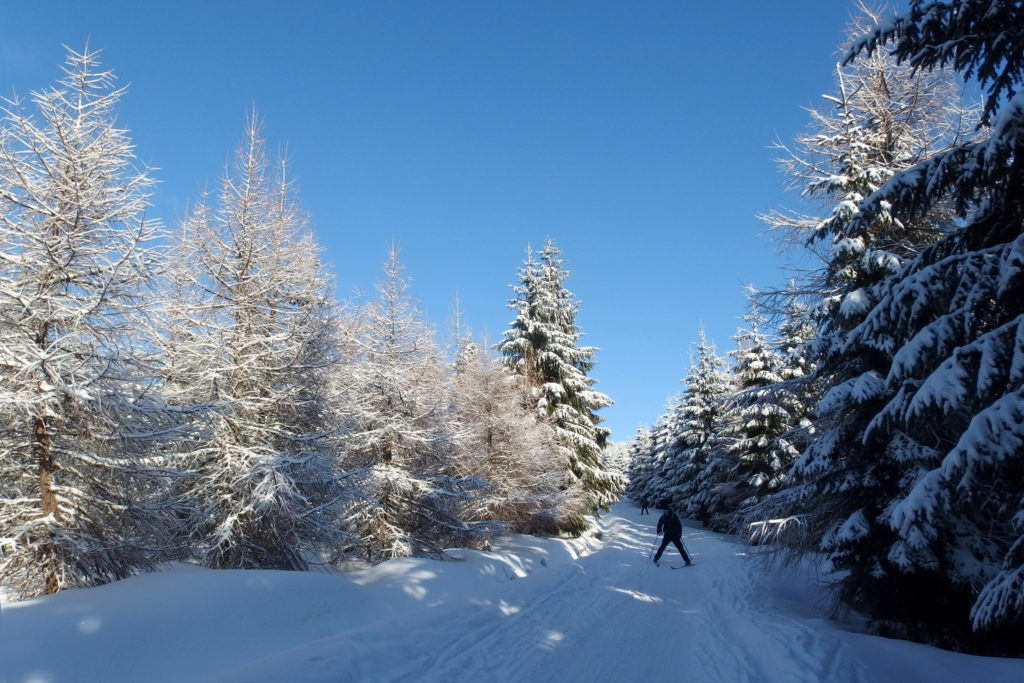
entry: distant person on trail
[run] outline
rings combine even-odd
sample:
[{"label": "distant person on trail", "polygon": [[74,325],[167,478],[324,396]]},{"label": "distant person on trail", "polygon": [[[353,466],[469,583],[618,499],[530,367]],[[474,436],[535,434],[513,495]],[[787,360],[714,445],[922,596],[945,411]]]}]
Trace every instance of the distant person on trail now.
[{"label": "distant person on trail", "polygon": [[649,514],[648,507],[648,502],[646,497],[641,499],[640,503],[641,507],[640,515]]},{"label": "distant person on trail", "polygon": [[660,546],[653,559],[655,564],[657,565],[665,549],[670,542],[674,544],[684,560],[686,566],[690,566],[691,562],[690,558],[681,542],[682,528],[682,524],[677,514],[671,508],[666,507],[657,524],[657,534],[664,532],[664,537]]}]

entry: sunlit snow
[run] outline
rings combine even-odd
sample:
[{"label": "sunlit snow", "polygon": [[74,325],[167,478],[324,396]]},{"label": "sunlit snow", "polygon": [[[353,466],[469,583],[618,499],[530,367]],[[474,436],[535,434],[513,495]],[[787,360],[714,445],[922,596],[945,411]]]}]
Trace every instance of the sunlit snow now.
[{"label": "sunlit snow", "polygon": [[490,552],[452,551],[453,561],[402,558],[346,575],[267,571],[211,571],[183,565],[116,583],[3,606],[0,628],[0,680],[10,682],[220,681],[534,681],[866,681],[941,682],[1024,680],[1024,660],[974,657],[859,633],[854,618],[841,623],[828,619],[817,576],[805,568],[765,573],[754,548],[688,524],[683,536],[695,566],[674,571],[669,565],[680,563],[671,549],[657,568],[648,559],[655,540],[653,516],[643,516],[625,501],[596,523],[598,529],[579,540],[507,536]]}]

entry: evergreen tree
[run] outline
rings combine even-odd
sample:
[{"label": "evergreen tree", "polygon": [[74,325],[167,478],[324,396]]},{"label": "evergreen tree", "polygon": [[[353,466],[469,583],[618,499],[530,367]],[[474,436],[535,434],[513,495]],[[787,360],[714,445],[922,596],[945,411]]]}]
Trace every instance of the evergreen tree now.
[{"label": "evergreen tree", "polygon": [[625,478],[629,460],[629,442],[614,442],[607,445],[603,452],[602,456],[605,463],[611,470],[621,475]]},{"label": "evergreen tree", "polygon": [[781,358],[779,370],[780,381],[800,380],[813,374],[814,366],[809,356],[808,344],[816,337],[816,330],[809,308],[802,300],[801,294],[794,282],[785,291],[782,319],[778,326],[776,349]]},{"label": "evergreen tree", "polygon": [[664,412],[651,428],[638,427],[636,437],[630,448],[630,464],[626,474],[629,478],[625,492],[636,502],[646,500],[649,506],[667,503],[670,499],[669,483],[665,477],[664,462],[675,426],[679,396],[675,396],[669,400]]},{"label": "evergreen tree", "polygon": [[727,513],[734,513],[743,505],[750,505],[780,486],[783,478],[798,453],[782,436],[791,429],[798,416],[793,414],[791,395],[780,390],[782,360],[767,337],[760,330],[765,320],[758,312],[753,296],[749,300],[750,312],[743,318],[749,325],[736,336],[737,348],[734,353],[733,382],[737,392],[731,399],[729,408],[723,420],[734,440],[728,448],[736,464],[735,479],[730,498],[725,504]]},{"label": "evergreen tree", "polygon": [[688,515],[718,530],[726,529],[736,463],[731,451],[735,438],[728,426],[727,402],[734,390],[723,359],[717,355],[714,345],[707,342],[702,335],[697,347],[698,357],[696,374],[687,379],[686,405],[677,422],[680,430],[674,442],[674,448],[682,451],[674,459],[681,467],[671,479],[680,483],[673,491],[673,500],[678,509],[684,509]]},{"label": "evergreen tree", "polygon": [[377,285],[377,297],[365,310],[356,336],[356,357],[343,369],[344,406],[347,429],[344,460],[358,492],[345,513],[349,525],[360,537],[359,547],[369,562],[405,556],[437,553],[446,547],[470,545],[487,535],[487,526],[467,523],[464,509],[481,483],[474,478],[458,476],[452,456],[452,431],[446,421],[449,407],[440,352],[433,338],[433,332],[421,319],[409,292],[394,246],[384,264],[384,275]]},{"label": "evergreen tree", "polygon": [[715,435],[720,431],[724,399],[729,392],[728,378],[724,370],[724,361],[717,355],[714,345],[708,341],[701,326],[695,350],[697,356],[691,363],[690,371],[684,381],[685,389],[678,403],[672,422],[674,426],[661,470],[671,501],[658,500],[660,506],[669,501],[676,509],[707,524],[719,510],[719,485],[727,480],[731,465],[723,456],[722,445]]},{"label": "evergreen tree", "polygon": [[671,489],[673,482],[668,479],[666,463],[676,429],[676,421],[679,415],[679,406],[682,396],[675,396],[670,399],[662,416],[657,420],[650,432],[648,463],[649,474],[644,482],[644,488],[639,491],[642,498],[646,498],[650,506],[667,505],[671,499]]},{"label": "evergreen tree", "polygon": [[885,22],[851,49],[849,60],[876,53],[893,40],[895,58],[922,73],[950,64],[967,78],[976,77],[986,95],[981,139],[960,142],[897,173],[859,203],[849,223],[851,232],[870,230],[881,217],[898,216],[904,225],[910,221],[941,222],[947,206],[955,206],[960,223],[883,282],[868,285],[857,310],[824,338],[820,374],[829,375],[831,388],[818,406],[819,432],[794,469],[797,487],[785,495],[807,512],[821,546],[840,575],[840,597],[870,614],[877,630],[958,648],[1020,651],[1019,634],[1024,623],[1021,586],[1024,573],[1024,495],[1022,358],[1024,270],[1021,192],[1024,187],[1024,101],[1016,88],[1024,76],[1022,40],[1006,28],[1024,25],[1020,2],[929,2],[912,0],[908,12]]},{"label": "evergreen tree", "polygon": [[[871,421],[866,439],[883,439],[898,446],[893,456],[912,467],[898,497],[882,517],[899,535],[886,557],[916,588],[929,638],[941,638],[946,628],[959,629],[969,604],[971,623],[978,635],[972,642],[1020,650],[1019,634],[1024,624],[1024,429],[1024,373],[1021,362],[1024,336],[1024,206],[1020,201],[1024,184],[1024,95],[1017,90],[1024,77],[1024,37],[1005,28],[1024,26],[1024,11],[1018,2],[910,2],[910,10],[853,46],[850,58],[878,50],[882,42],[894,40],[896,56],[917,70],[951,65],[967,78],[976,77],[985,93],[984,140],[963,143],[901,174],[864,203],[865,216],[875,215],[883,202],[908,213],[928,215],[936,204],[951,196],[965,226],[927,250],[886,287],[886,295],[859,329],[852,331],[848,344],[895,349],[883,392],[885,403]],[[938,605],[920,591],[938,575],[944,598]]]},{"label": "evergreen tree", "polygon": [[[507,368],[525,377],[534,390],[538,410],[552,421],[557,431],[559,444],[565,451],[568,461],[566,487],[573,488],[577,483],[582,487],[585,510],[605,509],[621,495],[624,479],[604,464],[600,455],[609,435],[595,411],[612,403],[607,396],[593,389],[595,381],[588,376],[594,365],[595,348],[577,345],[582,335],[576,323],[579,306],[573,295],[562,284],[570,273],[564,268],[560,251],[549,238],[540,254],[540,262],[535,262],[529,252],[520,274],[519,286],[512,287],[518,297],[508,305],[517,315],[498,346]],[[586,527],[586,522],[580,514],[564,530],[580,534]]]},{"label": "evergreen tree", "polygon": [[628,453],[627,482],[624,492],[631,499],[638,504],[646,500],[649,505],[650,501],[647,491],[653,472],[652,430],[640,425],[637,429],[633,440],[629,445]]},{"label": "evergreen tree", "polygon": [[814,341],[814,329],[807,307],[801,303],[799,295],[795,288],[790,288],[775,343],[776,373],[778,381],[748,392],[761,406],[760,410],[775,422],[765,435],[767,440],[759,451],[767,456],[759,461],[763,471],[755,475],[757,485],[751,498],[747,500],[736,523],[740,524],[786,516],[787,510],[774,508],[773,494],[786,485],[793,463],[807,447],[814,432],[812,408],[814,399],[812,379],[814,368],[808,357],[808,346]]},{"label": "evergreen tree", "polygon": [[151,295],[158,255],[152,245],[161,235],[158,225],[144,218],[153,178],[133,165],[133,147],[127,132],[116,127],[116,107],[125,89],[116,87],[113,73],[99,69],[99,53],[86,49],[80,53],[68,50],[63,78],[51,89],[32,93],[33,117],[19,100],[8,101],[0,127],[0,400],[0,573],[11,595],[24,597],[113,580],[151,566],[164,547],[167,517],[154,496],[163,490],[162,477],[173,472],[175,415],[164,407],[152,379],[152,337],[143,302]]},{"label": "evergreen tree", "polygon": [[264,568],[303,569],[316,554],[337,541],[337,470],[333,434],[336,428],[326,381],[338,361],[333,322],[332,281],[319,260],[318,247],[296,203],[281,162],[276,175],[266,156],[256,115],[250,116],[234,163],[222,180],[216,208],[203,203],[191,210],[178,235],[170,277],[171,296],[167,309],[166,384],[181,405],[207,409],[195,423],[200,432],[190,459],[192,475],[181,492],[199,508],[190,532],[193,550],[205,565],[220,568]]}]

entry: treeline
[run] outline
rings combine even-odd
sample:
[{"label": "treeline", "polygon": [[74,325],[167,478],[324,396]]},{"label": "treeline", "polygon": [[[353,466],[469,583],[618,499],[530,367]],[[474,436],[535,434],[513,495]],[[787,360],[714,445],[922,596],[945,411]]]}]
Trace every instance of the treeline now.
[{"label": "treeline", "polygon": [[[775,292],[754,292],[730,365],[701,334],[684,387],[651,429],[641,429],[631,447],[629,496],[672,506],[716,529],[749,534],[752,540],[792,552],[790,557],[822,556],[832,570],[838,602],[865,613],[877,632],[980,653],[1020,653],[1024,623],[1024,151],[1024,10],[1019,2],[911,0],[907,13],[882,19],[866,10],[853,22],[833,91],[822,108],[810,111],[810,127],[790,145],[780,145],[785,181],[806,200],[800,209],[763,216],[788,246],[803,249],[818,263]],[[963,80],[979,87],[984,100],[976,108],[962,105]],[[765,332],[766,317],[775,323],[773,335]]]},{"label": "treeline", "polygon": [[302,569],[315,565],[433,554],[452,546],[485,547],[492,536],[511,531],[542,534],[581,533],[587,516],[618,498],[624,481],[601,457],[608,434],[596,412],[611,401],[592,387],[593,348],[579,345],[578,304],[563,282],[569,274],[553,241],[523,262],[510,306],[516,317],[492,356],[459,329],[455,354],[445,354],[409,296],[396,249],[390,251],[371,302],[342,307],[282,161],[268,158],[255,113],[246,123],[241,143],[216,192],[198,199],[180,224],[169,230],[147,217],[152,173],[136,166],[129,133],[116,127],[116,106],[124,92],[89,50],[68,53],[62,80],[24,100],[7,101],[0,124],[0,537],[0,588],[10,597],[27,597],[121,578],[171,560],[195,561],[209,567]]}]

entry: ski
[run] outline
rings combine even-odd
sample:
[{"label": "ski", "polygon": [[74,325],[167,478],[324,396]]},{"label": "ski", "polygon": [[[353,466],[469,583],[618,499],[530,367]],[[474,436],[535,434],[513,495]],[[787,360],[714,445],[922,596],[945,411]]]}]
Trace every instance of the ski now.
[{"label": "ski", "polygon": [[692,561],[690,564],[678,565],[672,565],[670,566],[672,570],[685,568],[693,565]]}]

